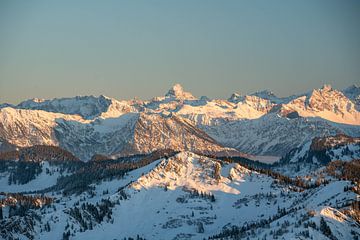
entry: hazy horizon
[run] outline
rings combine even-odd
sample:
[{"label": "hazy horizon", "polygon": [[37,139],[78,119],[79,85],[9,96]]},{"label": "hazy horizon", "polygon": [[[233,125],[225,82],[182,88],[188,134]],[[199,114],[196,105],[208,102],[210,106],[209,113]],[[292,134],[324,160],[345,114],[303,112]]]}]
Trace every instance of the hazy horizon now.
[{"label": "hazy horizon", "polygon": [[179,83],[188,91],[199,97],[203,95],[213,98],[227,98],[234,92],[246,94],[267,89],[281,97],[304,92],[329,84],[339,90],[360,82],[360,9],[360,1],[271,1],[205,1],[183,1],[179,2],[165,1],[102,1],[34,1],[28,2],[16,1],[0,1],[0,104],[5,102],[15,104],[30,98],[41,98],[48,99],[81,95],[104,95],[118,99],[149,99],[155,96],[162,96],[174,83]]}]

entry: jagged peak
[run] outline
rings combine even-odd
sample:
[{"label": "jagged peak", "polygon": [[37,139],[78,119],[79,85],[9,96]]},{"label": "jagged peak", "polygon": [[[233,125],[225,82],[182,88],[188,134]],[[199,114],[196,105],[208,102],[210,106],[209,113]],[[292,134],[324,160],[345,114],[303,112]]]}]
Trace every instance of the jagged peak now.
[{"label": "jagged peak", "polygon": [[249,95],[254,96],[255,96],[265,99],[269,99],[278,98],[272,91],[268,90],[261,90],[263,91],[258,91]]},{"label": "jagged peak", "polygon": [[329,84],[324,84],[320,90],[325,91],[329,91],[333,90],[332,86]]},{"label": "jagged peak", "polygon": [[[194,153],[190,151],[180,151],[180,152],[166,159],[164,159],[152,170],[147,174],[146,174],[141,177],[131,185],[134,189],[139,190],[143,188],[150,188],[156,186],[161,186],[173,190],[179,187],[191,190],[195,189],[204,192],[209,192],[210,189],[218,189],[223,187],[235,193],[235,190],[228,187],[221,183],[218,185],[221,178],[221,165],[217,160]],[[173,181],[174,174],[177,180]]]},{"label": "jagged peak", "polygon": [[171,97],[179,99],[196,99],[191,93],[187,92],[184,91],[182,86],[181,85],[177,83],[178,84],[173,85],[169,90],[165,96],[167,97]]},{"label": "jagged peak", "polygon": [[231,102],[238,102],[241,98],[242,97],[241,94],[240,94],[236,92],[235,92],[231,94],[230,98],[228,98],[228,101]]},{"label": "jagged peak", "polygon": [[332,96],[333,94],[338,95],[343,95],[343,93],[342,92],[335,89],[329,84],[324,84],[321,88],[315,89],[314,89],[306,95],[309,98],[313,97],[317,95],[326,96]]}]

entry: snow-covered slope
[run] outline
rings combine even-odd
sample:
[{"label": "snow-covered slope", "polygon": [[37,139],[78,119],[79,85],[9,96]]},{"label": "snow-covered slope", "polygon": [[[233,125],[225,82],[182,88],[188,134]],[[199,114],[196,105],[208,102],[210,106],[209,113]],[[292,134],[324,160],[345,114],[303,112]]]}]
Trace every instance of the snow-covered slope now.
[{"label": "snow-covered slope", "polygon": [[20,192],[35,191],[45,189],[52,186],[56,184],[57,179],[61,176],[67,175],[70,173],[63,173],[59,172],[58,168],[49,164],[49,162],[45,161],[41,163],[42,170],[40,174],[36,176],[36,178],[32,180],[25,184],[19,184],[15,183],[9,184],[10,173],[6,171],[1,173],[0,174],[0,188],[2,192],[8,192],[15,193]]},{"label": "snow-covered slope", "polygon": [[314,138],[313,140],[306,143],[300,147],[292,150],[285,156],[281,159],[280,163],[292,163],[305,162],[317,164],[325,164],[331,161],[336,160],[349,161],[355,159],[360,159],[360,138],[355,138],[340,134],[334,136],[325,137],[319,138]]},{"label": "snow-covered slope", "polygon": [[178,151],[185,150],[190,150],[209,154],[227,150],[235,154],[235,150],[224,148],[217,143],[205,133],[195,127],[188,121],[175,116],[166,117],[156,114],[138,114],[130,113],[114,119],[106,119],[88,124],[81,124],[74,122],[62,121],[55,130],[57,134],[60,146],[73,152],[85,159],[90,159],[92,155],[96,154],[115,155],[129,155],[141,153],[149,153],[161,149],[170,149]]},{"label": "snow-covered slope", "polygon": [[93,185],[91,192],[84,192],[79,195],[63,196],[53,192],[49,193],[58,199],[49,206],[33,210],[21,217],[16,215],[8,217],[7,206],[4,212],[5,219],[0,226],[9,226],[25,219],[35,213],[39,215],[40,221],[35,218],[22,228],[15,227],[2,229],[2,236],[24,238],[26,233],[36,239],[62,238],[68,236],[72,239],[123,239],[129,237],[150,239],[202,239],[217,235],[232,230],[243,228],[243,232],[222,239],[234,239],[242,234],[250,239],[266,238],[303,239],[327,239],[320,227],[321,216],[337,239],[349,239],[360,234],[359,226],[350,216],[345,214],[346,207],[342,207],[343,203],[352,201],[357,195],[350,191],[344,192],[344,188],[351,183],[346,181],[333,181],[326,185],[299,191],[297,187],[279,183],[276,179],[245,168],[235,163],[227,163],[188,152],[182,152],[172,157],[158,160],[144,167],[127,173],[123,178],[101,181]]},{"label": "snow-covered slope", "polygon": [[0,109],[0,139],[3,139],[12,144],[23,147],[35,145],[57,145],[58,143],[55,137],[54,127],[57,125],[55,120],[60,119],[81,122],[83,121],[81,117],[76,115],[68,115],[57,113],[47,112],[40,110],[32,110],[16,109],[9,107]]},{"label": "snow-covered slope", "polygon": [[216,140],[226,146],[232,147],[241,151],[257,155],[265,155],[282,156],[292,149],[300,146],[310,141],[315,137],[327,136],[342,133],[353,136],[360,136],[360,128],[356,126],[337,124],[331,123],[318,118],[289,118],[283,117],[275,113],[270,113],[258,119],[250,120],[231,121],[226,123],[213,126],[202,126],[201,128]]}]

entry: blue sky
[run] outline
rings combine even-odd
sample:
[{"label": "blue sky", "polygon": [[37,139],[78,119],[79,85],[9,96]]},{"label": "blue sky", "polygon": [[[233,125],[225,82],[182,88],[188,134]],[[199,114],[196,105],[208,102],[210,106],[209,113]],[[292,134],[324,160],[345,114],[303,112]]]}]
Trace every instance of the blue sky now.
[{"label": "blue sky", "polygon": [[12,1],[0,1],[0,102],[17,103],[22,100],[35,97],[46,98],[81,95],[106,95],[120,99],[129,99],[136,96],[145,99],[164,94],[174,83],[179,83],[196,96],[206,95],[210,97],[227,97],[233,92],[248,93],[269,88],[281,96],[317,88],[326,82],[340,89],[360,81],[360,1],[307,0],[299,1],[290,0],[258,1],[214,1],[210,0],[156,1]]}]

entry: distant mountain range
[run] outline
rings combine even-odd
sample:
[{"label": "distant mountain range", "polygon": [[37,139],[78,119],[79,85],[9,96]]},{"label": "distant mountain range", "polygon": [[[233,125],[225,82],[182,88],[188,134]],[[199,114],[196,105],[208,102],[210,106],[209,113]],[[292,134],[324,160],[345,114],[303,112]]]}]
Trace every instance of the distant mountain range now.
[{"label": "distant mountain range", "polygon": [[88,160],[95,154],[113,155],[117,156],[151,152],[155,150],[170,148],[176,150],[188,150],[206,154],[220,152],[237,155],[241,152],[256,155],[264,155],[283,156],[291,150],[299,147],[317,137],[344,134],[355,137],[360,136],[359,87],[354,85],[342,91],[334,90],[328,84],[319,89],[315,89],[307,93],[283,98],[279,98],[270,91],[263,91],[248,95],[232,94],[229,99],[211,99],[204,97],[197,98],[177,84],[162,97],[156,97],[150,100],[118,100],[104,96],[80,96],[72,98],[62,98],[49,100],[37,99],[26,100],[15,106],[8,104],[0,104],[0,142],[18,147],[27,147],[37,145],[53,145],[62,147],[84,160]]}]

